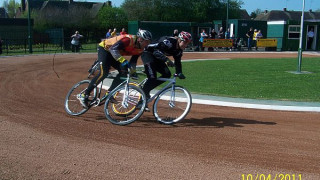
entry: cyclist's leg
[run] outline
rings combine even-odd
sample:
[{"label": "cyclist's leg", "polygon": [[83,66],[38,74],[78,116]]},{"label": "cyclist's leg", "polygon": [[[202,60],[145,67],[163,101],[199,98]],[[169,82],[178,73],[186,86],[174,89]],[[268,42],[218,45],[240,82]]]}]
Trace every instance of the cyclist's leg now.
[{"label": "cyclist's leg", "polygon": [[91,66],[89,70],[88,71],[90,74],[93,69],[93,66],[94,68],[96,64],[99,63],[99,59],[96,59],[92,65]]},{"label": "cyclist's leg", "polygon": [[98,58],[99,62],[102,62],[102,64],[100,64],[99,70],[100,70],[98,74],[92,79],[88,86],[87,90],[85,92],[86,97],[108,74],[110,67],[109,59],[111,55],[111,54],[106,51],[103,47],[99,47],[98,50]]},{"label": "cyclist's leg", "polygon": [[128,71],[127,68],[128,67],[121,67],[121,63],[118,61],[117,61],[112,57],[110,58],[112,58],[110,62],[112,67],[113,67],[119,72],[115,78],[114,79],[108,90],[109,92],[111,91],[124,81],[127,76],[126,76]]},{"label": "cyclist's leg", "polygon": [[165,82],[163,81],[157,80],[157,72],[158,72],[162,75],[159,77],[164,78],[169,78],[171,77],[171,73],[169,69],[165,63],[159,60],[155,60],[157,61],[152,62],[149,64],[145,65],[146,72],[148,79],[145,84],[143,88],[147,98],[151,97],[150,96],[150,91],[163,83]]}]

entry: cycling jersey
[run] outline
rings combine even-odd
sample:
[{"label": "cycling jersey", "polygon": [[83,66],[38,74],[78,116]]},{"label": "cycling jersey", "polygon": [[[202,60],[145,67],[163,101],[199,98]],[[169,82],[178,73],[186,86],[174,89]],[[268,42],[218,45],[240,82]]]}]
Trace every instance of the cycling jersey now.
[{"label": "cycling jersey", "polygon": [[[160,38],[159,43],[150,44],[145,50],[151,53],[155,56],[155,58],[165,62],[166,60],[167,62],[168,58],[167,56],[173,56],[174,60],[175,60],[176,72],[177,73],[182,73],[182,71],[181,58],[183,54],[183,50],[179,48],[178,43],[178,39],[174,37],[169,37],[163,36],[165,37]],[[146,59],[142,59],[145,64],[151,59],[147,58],[144,58]]]},{"label": "cycling jersey", "polygon": [[135,35],[131,35],[127,34],[126,35],[122,35],[107,39],[104,40],[98,45],[102,47],[107,51],[109,51],[115,60],[120,61],[124,60],[125,59],[121,56],[135,56],[134,59],[137,56],[141,55],[141,54],[143,51],[143,49],[140,49],[135,46],[136,44],[137,38]]}]

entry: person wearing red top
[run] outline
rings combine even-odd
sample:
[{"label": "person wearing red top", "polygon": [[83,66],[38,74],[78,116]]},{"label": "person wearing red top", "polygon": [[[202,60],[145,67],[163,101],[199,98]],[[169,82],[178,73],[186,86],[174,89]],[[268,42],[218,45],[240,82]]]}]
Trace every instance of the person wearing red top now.
[{"label": "person wearing red top", "polygon": [[128,33],[125,31],[125,28],[122,28],[122,32],[121,30],[120,35],[124,35]]},{"label": "person wearing red top", "polygon": [[80,98],[80,102],[84,108],[88,108],[88,97],[91,92],[102,80],[108,76],[111,66],[118,70],[119,74],[115,77],[108,91],[112,91],[116,87],[122,82],[120,77],[127,74],[129,61],[122,56],[132,56],[130,61],[136,62],[138,58],[142,53],[145,47],[149,45],[152,39],[152,35],[149,31],[145,30],[139,30],[136,36],[127,34],[114,37],[109,39],[105,39],[99,44],[98,51],[98,62],[100,65],[100,70],[98,74],[92,79],[87,88]]}]

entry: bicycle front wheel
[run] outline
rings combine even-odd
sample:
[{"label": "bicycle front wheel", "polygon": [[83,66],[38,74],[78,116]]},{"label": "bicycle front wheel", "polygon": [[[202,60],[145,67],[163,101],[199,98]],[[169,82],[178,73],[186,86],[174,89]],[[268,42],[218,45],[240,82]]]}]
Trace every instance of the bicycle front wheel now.
[{"label": "bicycle front wheel", "polygon": [[[83,114],[87,111],[88,111],[88,108],[84,108],[81,104],[79,99],[81,94],[86,90],[90,82],[90,80],[83,80],[74,85],[69,91],[65,99],[65,109],[67,113],[71,115],[76,116]],[[97,88],[94,88],[94,89],[91,93],[88,99],[89,102],[96,98],[97,94]]]},{"label": "bicycle front wheel", "polygon": [[[135,121],[141,117],[144,111],[146,104],[146,97],[142,89],[134,85],[125,86],[124,84],[124,86],[120,86],[120,87],[111,91],[106,99],[104,109],[106,118],[112,123],[118,125],[126,125],[131,123]],[[138,102],[141,107],[137,108]]]},{"label": "bicycle front wheel", "polygon": [[160,122],[168,125],[176,123],[181,120],[185,118],[189,112],[191,108],[192,102],[192,100],[190,92],[184,88],[180,86],[175,86],[174,89],[171,87],[169,87],[161,92],[155,100],[153,107],[153,113],[156,119]]}]

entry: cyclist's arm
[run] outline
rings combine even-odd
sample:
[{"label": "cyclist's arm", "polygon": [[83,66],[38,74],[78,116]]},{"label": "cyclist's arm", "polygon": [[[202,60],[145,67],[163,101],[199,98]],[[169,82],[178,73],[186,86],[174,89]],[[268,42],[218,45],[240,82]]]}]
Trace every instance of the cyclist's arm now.
[{"label": "cyclist's arm", "polygon": [[167,61],[168,59],[168,57],[163,53],[168,50],[172,47],[172,43],[170,41],[166,40],[163,41],[157,44],[158,45],[154,47],[153,55],[158,59],[163,61]]},{"label": "cyclist's arm", "polygon": [[138,58],[140,55],[133,55],[130,60],[130,64],[133,69],[135,70],[136,68],[136,66]]},{"label": "cyclist's arm", "polygon": [[126,59],[121,55],[120,50],[124,50],[125,48],[125,47],[129,46],[130,42],[130,39],[128,38],[122,38],[122,39],[118,41],[109,48],[109,51],[115,60],[119,61],[121,63],[125,61]]}]

